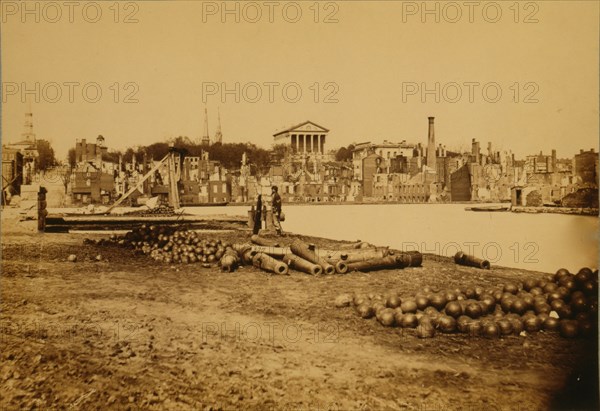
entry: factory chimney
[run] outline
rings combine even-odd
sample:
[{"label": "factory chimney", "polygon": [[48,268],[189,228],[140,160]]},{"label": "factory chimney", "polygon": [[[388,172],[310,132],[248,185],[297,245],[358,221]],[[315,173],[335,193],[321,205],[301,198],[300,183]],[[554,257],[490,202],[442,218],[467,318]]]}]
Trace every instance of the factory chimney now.
[{"label": "factory chimney", "polygon": [[480,143],[475,140],[477,139],[473,138],[472,141],[472,155],[475,163],[480,164]]},{"label": "factory chimney", "polygon": [[435,144],[434,123],[434,117],[428,117],[429,130],[428,133],[427,161],[427,166],[434,171],[436,170],[436,148]]}]

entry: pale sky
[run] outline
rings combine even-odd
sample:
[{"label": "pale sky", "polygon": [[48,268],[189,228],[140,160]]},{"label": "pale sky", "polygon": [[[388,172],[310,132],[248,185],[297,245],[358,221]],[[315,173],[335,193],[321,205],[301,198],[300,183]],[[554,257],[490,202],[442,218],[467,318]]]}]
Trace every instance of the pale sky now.
[{"label": "pale sky", "polygon": [[[485,148],[490,140],[497,149],[511,149],[519,157],[556,148],[560,157],[571,157],[581,149],[598,148],[599,1],[550,1],[528,2],[497,2],[501,15],[495,24],[497,9],[482,1],[472,10],[459,1],[461,16],[448,3],[428,2],[428,8],[439,7],[439,23],[434,14],[421,16],[422,2],[318,2],[318,17],[314,1],[274,2],[271,23],[268,3],[227,2],[229,8],[239,7],[239,23],[234,13],[221,16],[222,2],[179,1],[121,2],[117,11],[112,2],[98,2],[102,14],[94,24],[96,9],[82,1],[73,11],[71,23],[68,6],[58,0],[61,15],[41,2],[22,3],[2,1],[1,55],[3,88],[2,115],[2,142],[20,141],[26,107],[21,91],[39,86],[39,103],[33,103],[34,127],[37,137],[51,140],[61,159],[76,140],[104,135],[108,148],[122,149],[182,135],[200,139],[203,128],[204,107],[208,107],[210,136],[214,136],[219,106],[225,143],[250,141],[267,149],[273,142],[273,132],[309,119],[331,130],[327,149],[365,141],[427,142],[427,116],[436,116],[436,140],[451,149],[469,149],[471,138],[477,138]],[[88,100],[95,98],[93,82],[103,93],[96,104],[85,100],[81,90],[87,84]],[[422,96],[415,87],[433,89],[439,83],[439,103],[433,94]],[[239,102],[234,94],[220,95],[220,88],[234,89],[239,84]],[[207,85],[217,85],[217,95],[202,95]],[[294,82],[303,93],[297,102],[285,101],[295,98]],[[278,82],[271,103],[268,83]],[[498,103],[485,101],[494,99],[497,87],[503,92]],[[69,102],[69,83],[73,83],[73,102]],[[467,83],[475,85],[471,102]],[[295,24],[296,6],[303,12]],[[257,99],[254,83],[258,84],[262,95]],[[336,102],[324,102],[331,91]],[[23,6],[35,11],[22,16]],[[454,83],[459,85],[462,96],[458,99]],[[128,94],[138,102],[124,103]],[[138,22],[125,23],[126,16]],[[255,4],[262,10],[258,18]],[[40,22],[35,22],[37,6]]]}]

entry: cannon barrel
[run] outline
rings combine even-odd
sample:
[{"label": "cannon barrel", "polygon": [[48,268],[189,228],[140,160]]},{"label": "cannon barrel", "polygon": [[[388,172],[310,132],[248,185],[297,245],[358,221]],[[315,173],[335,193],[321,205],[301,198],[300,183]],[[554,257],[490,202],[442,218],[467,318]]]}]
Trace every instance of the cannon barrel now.
[{"label": "cannon barrel", "polygon": [[359,240],[357,241],[352,243],[342,244],[338,246],[338,248],[345,249],[360,249],[375,248],[374,246],[366,242],[364,242]]},{"label": "cannon barrel", "polygon": [[253,257],[255,254],[250,248],[246,249],[241,253],[242,261],[245,265],[251,265],[253,262]]},{"label": "cannon barrel", "polygon": [[282,257],[287,254],[291,253],[291,249],[289,247],[269,246],[263,246],[247,243],[243,244],[234,244],[233,248],[240,253],[243,248],[250,248],[254,253],[261,252],[273,256]]},{"label": "cannon barrel", "polygon": [[236,250],[231,249],[227,249],[224,253],[220,260],[220,264],[222,271],[231,272],[236,269],[240,262],[240,258]]},{"label": "cannon barrel", "polygon": [[315,264],[296,255],[291,253],[284,255],[283,260],[290,268],[303,272],[314,275],[318,275],[322,274],[323,270],[321,266],[317,264]]},{"label": "cannon barrel", "polygon": [[279,247],[280,245],[278,242],[261,237],[258,235],[252,235],[251,238],[251,242],[258,245],[262,246],[273,247]]},{"label": "cannon barrel", "polygon": [[491,266],[489,261],[487,260],[480,259],[476,257],[469,255],[459,251],[455,254],[454,259],[455,263],[461,265],[469,266],[484,269],[490,269]]},{"label": "cannon barrel", "polygon": [[386,248],[379,248],[377,249],[373,249],[355,250],[346,253],[346,258],[343,259],[347,264],[357,262],[368,261],[374,259],[383,258],[389,255],[389,250]]},{"label": "cannon barrel", "polygon": [[422,265],[423,257],[422,253],[421,253],[417,251],[411,251],[406,253],[404,253],[410,256],[410,262],[409,266],[414,267],[419,267]]},{"label": "cannon barrel", "polygon": [[403,252],[395,250],[390,250],[390,253],[397,256],[401,260],[404,267],[418,267],[422,265],[423,257],[421,253],[417,251],[411,251]]},{"label": "cannon barrel", "polygon": [[336,270],[334,266],[329,263],[323,258],[318,255],[314,250],[309,247],[309,245],[300,240],[297,240],[292,243],[290,247],[292,252],[297,255],[310,262],[321,266],[325,274],[334,274]]},{"label": "cannon barrel", "polygon": [[283,275],[288,274],[288,265],[281,261],[279,261],[268,255],[263,253],[256,253],[252,258],[252,263],[255,267],[278,274],[282,274]]},{"label": "cannon barrel", "polygon": [[348,250],[331,250],[327,249],[315,248],[313,251],[317,256],[325,260],[331,260],[335,261],[340,260],[346,260],[348,256]]},{"label": "cannon barrel", "polygon": [[404,253],[394,254],[396,261],[399,267],[403,268],[411,266],[412,260],[410,254]]},{"label": "cannon barrel", "polygon": [[423,259],[423,255],[418,251],[414,250],[410,251],[403,251],[392,249],[388,250],[388,255],[392,255],[397,256],[400,261],[403,267],[421,267]]},{"label": "cannon barrel", "polygon": [[405,267],[405,262],[401,257],[393,255],[382,257],[369,260],[353,262],[348,264],[348,271],[367,271],[384,269],[403,268]]},{"label": "cannon barrel", "polygon": [[273,256],[283,257],[287,254],[291,253],[291,249],[288,247],[266,246],[263,246],[253,245],[251,247],[252,251],[256,252],[260,252]]},{"label": "cannon barrel", "polygon": [[360,261],[364,261],[375,258],[381,258],[387,256],[390,252],[387,247],[379,247],[381,248],[358,249],[354,249],[350,250],[346,249],[340,249],[334,250],[317,248],[314,251],[318,256],[326,260],[334,260],[332,261],[342,260],[347,263]]},{"label": "cannon barrel", "polygon": [[233,249],[237,252],[240,257],[241,255],[241,260],[243,264],[252,264],[252,257],[254,256],[255,252],[252,251],[252,246],[253,245],[245,243],[247,244],[235,244],[233,245]]},{"label": "cannon barrel", "polygon": [[348,271],[348,264],[344,261],[342,260],[340,260],[336,262],[330,261],[331,264],[334,265],[335,269],[338,274],[346,274]]},{"label": "cannon barrel", "polygon": [[249,243],[234,243],[232,246],[233,249],[239,253],[240,253],[245,249],[253,246]]}]

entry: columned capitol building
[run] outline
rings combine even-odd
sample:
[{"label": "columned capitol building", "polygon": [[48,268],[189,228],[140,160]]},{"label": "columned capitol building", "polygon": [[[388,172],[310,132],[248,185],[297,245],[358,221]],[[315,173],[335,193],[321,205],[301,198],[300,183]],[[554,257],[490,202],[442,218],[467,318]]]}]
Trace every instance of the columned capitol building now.
[{"label": "columned capitol building", "polygon": [[289,146],[293,154],[302,155],[325,155],[326,151],[325,152],[326,137],[330,130],[310,121],[306,121],[302,123],[278,132],[273,135],[275,144],[285,144]]}]

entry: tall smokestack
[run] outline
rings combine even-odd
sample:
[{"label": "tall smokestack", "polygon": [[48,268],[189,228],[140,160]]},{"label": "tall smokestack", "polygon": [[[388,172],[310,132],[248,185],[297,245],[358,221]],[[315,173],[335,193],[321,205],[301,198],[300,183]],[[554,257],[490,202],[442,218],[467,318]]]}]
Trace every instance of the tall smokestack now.
[{"label": "tall smokestack", "polygon": [[474,158],[474,162],[478,164],[480,163],[480,144],[474,137],[472,140],[472,155]]},{"label": "tall smokestack", "polygon": [[436,169],[436,148],[435,144],[434,123],[434,117],[428,117],[429,127],[428,136],[427,159],[427,167],[435,171]]}]

